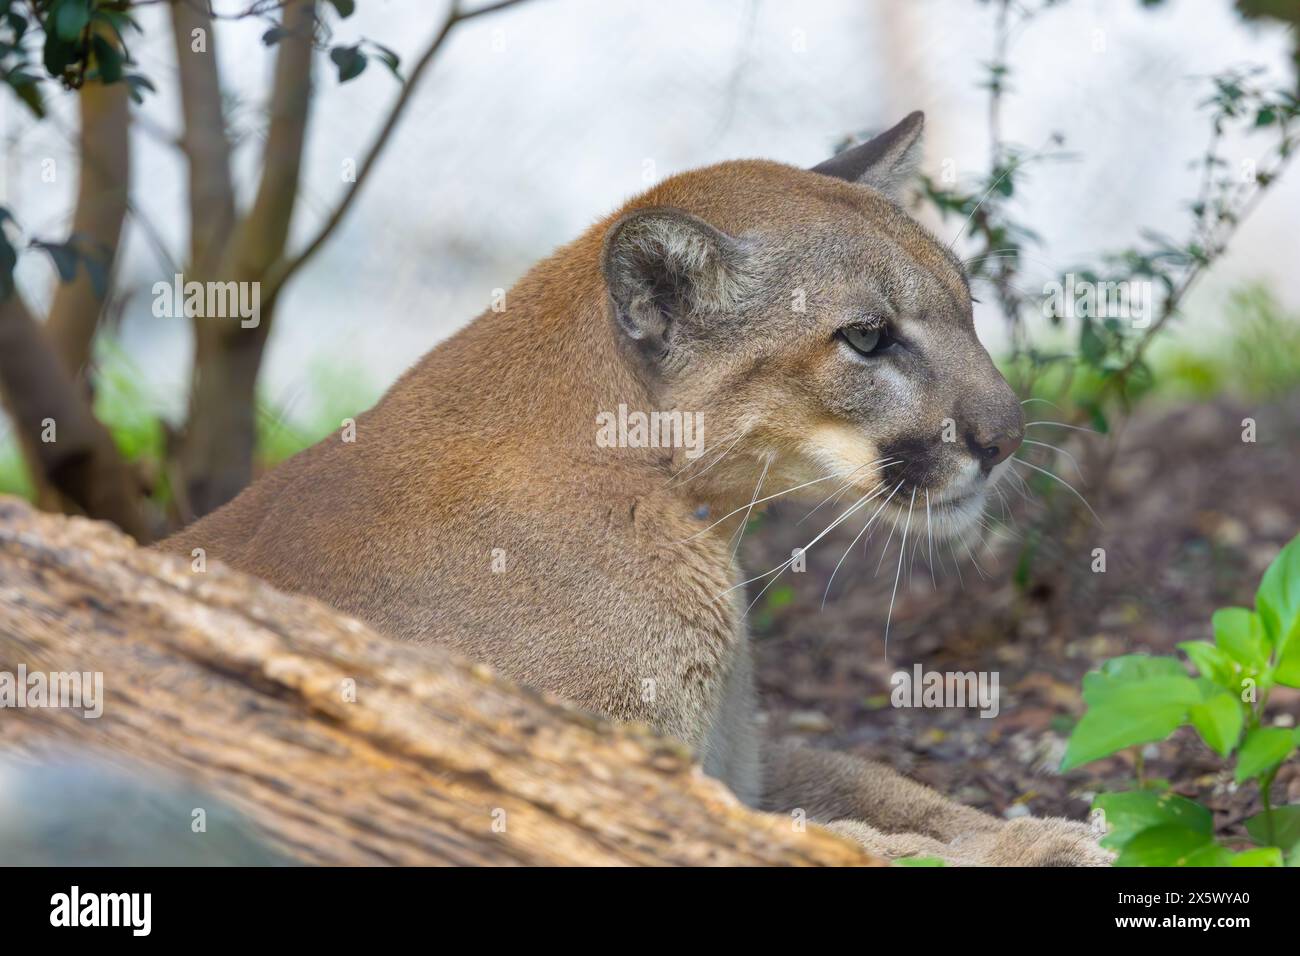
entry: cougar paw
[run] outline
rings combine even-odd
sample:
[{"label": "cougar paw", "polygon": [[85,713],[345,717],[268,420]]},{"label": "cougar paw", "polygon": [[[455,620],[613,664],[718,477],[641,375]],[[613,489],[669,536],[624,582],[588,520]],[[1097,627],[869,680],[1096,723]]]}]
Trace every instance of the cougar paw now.
[{"label": "cougar paw", "polygon": [[958,853],[975,857],[982,865],[999,866],[1069,867],[1108,866],[1116,858],[1113,853],[1099,846],[1098,836],[1088,824],[1061,818],[1037,818],[1027,817],[1011,821],[994,831],[952,841],[952,847]]}]

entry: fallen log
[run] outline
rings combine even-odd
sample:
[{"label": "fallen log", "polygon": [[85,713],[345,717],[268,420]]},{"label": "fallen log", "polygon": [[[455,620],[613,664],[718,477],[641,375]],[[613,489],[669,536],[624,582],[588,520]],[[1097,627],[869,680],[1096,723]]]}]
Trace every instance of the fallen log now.
[{"label": "fallen log", "polygon": [[[663,865],[871,864],[880,862],[818,826],[750,810],[698,769],[681,745],[638,726],[614,725],[510,683],[489,670],[443,651],[397,643],[312,600],[284,593],[214,562],[198,573],[184,560],[139,548],[108,524],[38,513],[17,499],[0,498],[0,674],[102,673],[103,715],[94,718],[73,707],[7,706],[0,710],[0,757],[30,761],[81,753],[132,768],[145,765],[211,794],[249,819],[260,840],[277,855],[309,864]],[[187,810],[176,840],[191,831]]]}]

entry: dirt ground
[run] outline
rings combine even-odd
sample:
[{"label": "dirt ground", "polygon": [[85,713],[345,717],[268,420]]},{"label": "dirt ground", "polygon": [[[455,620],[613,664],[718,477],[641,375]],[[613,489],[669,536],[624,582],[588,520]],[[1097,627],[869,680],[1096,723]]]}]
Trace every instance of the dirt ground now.
[{"label": "dirt ground", "polygon": [[[899,586],[886,652],[882,635],[897,563],[898,534],[879,565],[887,527],[874,534],[864,557],[861,542],[837,574],[830,598],[821,608],[827,578],[862,522],[848,522],[808,552],[806,573],[787,573],[752,610],[760,686],[770,731],[880,761],[967,803],[1007,817],[1026,813],[1084,818],[1095,793],[1132,788],[1135,778],[1134,756],[1126,753],[1061,774],[1057,771],[1071,726],[1081,713],[1080,678],[1106,658],[1128,653],[1174,654],[1178,642],[1211,638],[1210,616],[1218,606],[1252,605],[1259,576],[1284,543],[1300,530],[1300,394],[1260,406],[1224,401],[1145,411],[1116,436],[1083,435],[1037,425],[1030,434],[1080,455],[1086,442],[1113,442],[1114,462],[1103,485],[1082,488],[1102,523],[1079,523],[1072,534],[1047,528],[1027,571],[1017,575],[1025,543],[1049,512],[1037,493],[1012,505],[1009,537],[974,549],[984,577],[963,550],[960,581],[946,546],[933,583],[924,562],[925,541]],[[1185,727],[1172,740],[1143,748],[1146,777],[1168,779],[1175,791],[1213,807],[1221,836],[1244,836],[1241,821],[1259,810],[1253,783],[1238,791],[1216,757]],[[974,709],[892,707],[890,674],[918,663],[928,671],[997,671],[1000,685],[1000,713],[986,720]],[[751,575],[779,565],[837,514],[827,507],[799,525],[810,506],[787,504],[767,514],[745,540],[746,567]],[[1276,690],[1268,710],[1289,727],[1300,714],[1300,691]],[[1300,770],[1292,760],[1275,783],[1274,802],[1300,802]],[[1242,442],[1242,419],[1256,419],[1256,443]],[[1056,459],[1052,470],[1080,484],[1068,460]],[[1094,548],[1105,548],[1106,572],[1093,572]]]}]

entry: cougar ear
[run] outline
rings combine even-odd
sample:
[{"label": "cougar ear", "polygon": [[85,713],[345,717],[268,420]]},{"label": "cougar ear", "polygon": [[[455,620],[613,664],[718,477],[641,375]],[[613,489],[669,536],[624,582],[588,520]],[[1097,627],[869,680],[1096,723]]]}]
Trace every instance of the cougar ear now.
[{"label": "cougar ear", "polygon": [[812,171],[873,187],[897,201],[902,198],[907,184],[916,171],[920,157],[924,115],[921,111],[914,111],[892,128],[864,143],[846,150],[812,168]]},{"label": "cougar ear", "polygon": [[688,319],[704,313],[730,311],[742,300],[747,287],[746,256],[739,241],[698,218],[674,208],[656,207],[633,211],[616,222],[605,235],[600,266],[606,281],[617,325],[638,351],[655,361],[662,359]]}]

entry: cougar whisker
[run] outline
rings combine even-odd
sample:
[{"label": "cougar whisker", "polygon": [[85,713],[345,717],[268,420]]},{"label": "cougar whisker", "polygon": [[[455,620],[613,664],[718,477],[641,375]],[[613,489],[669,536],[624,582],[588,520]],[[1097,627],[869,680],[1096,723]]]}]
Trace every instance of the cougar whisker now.
[{"label": "cougar whisker", "polygon": [[752,497],[744,518],[740,523],[734,536],[734,542],[732,552],[732,562],[736,560],[741,542],[756,500],[771,464],[775,457],[775,451],[767,456]]},{"label": "cougar whisker", "polygon": [[914,486],[912,493],[906,522],[900,544],[900,550],[899,561],[887,616],[884,638],[884,649],[887,656],[890,628],[892,621],[892,614],[895,604],[899,581],[901,576],[904,553],[906,549],[906,542],[915,500],[916,490]]},{"label": "cougar whisker", "polygon": [[925,490],[928,549],[929,559],[928,564],[932,581],[932,588],[937,589],[937,582],[935,574],[934,562],[933,533],[931,518],[931,514],[929,490]]},{"label": "cougar whisker", "polygon": [[[683,484],[701,476],[706,473],[728,456],[745,437],[745,433],[741,430],[721,454],[717,456],[702,470],[691,475],[683,480]],[[669,485],[676,483],[677,476],[692,467],[695,463],[691,461],[670,479]]]},{"label": "cougar whisker", "polygon": [[989,578],[976,558],[970,546],[964,533],[958,532],[958,537],[960,542],[970,558],[973,566],[982,580],[986,580]]},{"label": "cougar whisker", "polygon": [[1043,474],[1064,486],[1076,497],[1082,502],[1099,526],[1104,526],[1104,524],[1083,495],[1066,481],[1051,471],[1033,464],[1019,457],[1014,456],[1012,460]]},{"label": "cougar whisker", "polygon": [[[833,521],[800,550],[804,553],[859,509],[864,506],[868,499],[869,493],[860,498]],[[792,557],[775,568],[747,580],[743,581],[728,588],[716,595],[715,599],[720,598],[733,591],[775,574],[779,577],[782,572],[793,564],[796,558]]]},{"label": "cougar whisker", "polygon": [[1082,483],[1086,484],[1083,472],[1076,458],[1071,453],[1064,449],[1050,443],[1028,439],[1022,439],[1023,444],[1033,445],[1050,449],[1066,457],[1072,464]]},{"label": "cougar whisker", "polygon": [[[821,607],[824,609],[828,595],[836,573],[863,534],[867,532],[892,497],[893,491],[889,497],[883,501],[850,543],[837,563],[830,576],[823,596]],[[894,488],[894,492],[901,486],[902,482]],[[881,483],[878,488],[883,489],[885,483]]]},{"label": "cougar whisker", "polygon": [[[795,523],[796,527],[831,500],[840,496],[853,485],[850,479],[821,501]],[[850,478],[859,471],[872,465],[883,462],[877,470],[882,470],[887,467],[891,467],[895,464],[903,463],[901,459],[893,460],[886,458],[880,458],[861,465],[847,473]]]},{"label": "cougar whisker", "polygon": [[[873,573],[873,578],[877,577],[880,570],[883,565],[883,561],[885,557],[893,536],[898,526],[898,516],[895,515],[891,525],[891,528],[883,546],[876,570]],[[868,542],[864,543],[864,553],[865,555],[867,543],[868,545],[871,538],[868,538]]]},{"label": "cougar whisker", "polygon": [[1025,428],[1037,426],[1053,426],[1096,435],[1103,434],[1093,429],[1062,422],[1048,421],[1035,421],[1025,423]]},{"label": "cougar whisker", "polygon": [[783,490],[753,501],[748,505],[737,508],[717,520],[707,527],[684,539],[682,541],[689,541],[711,530],[718,525],[732,517],[755,506],[802,489],[806,487],[842,476],[846,472],[837,472]]},{"label": "cougar whisker", "polygon": [[[839,573],[841,564],[844,563],[844,559],[849,557],[849,551],[853,551],[854,545],[858,545],[858,539],[867,534],[867,528],[874,524],[876,519],[889,503],[889,498],[893,498],[893,491],[884,500],[867,521],[867,523],[862,525],[862,530],[857,533],[842,554],[831,572],[831,578],[827,579],[826,590],[822,594],[822,604],[823,610],[826,609],[826,601],[831,593],[831,585],[835,583],[835,576]],[[884,489],[884,480],[879,485],[875,485],[879,492],[873,492],[877,497]],[[894,486],[895,493],[902,484],[902,481]]]},{"label": "cougar whisker", "polygon": [[953,537],[949,536],[948,539],[950,554],[953,560],[955,570],[959,580],[959,584],[962,590],[965,591],[964,578],[961,572],[960,563],[958,559],[953,541]]}]

